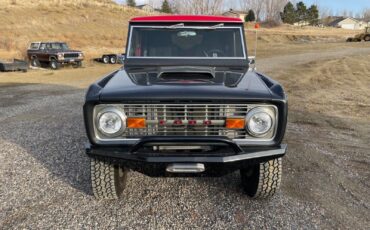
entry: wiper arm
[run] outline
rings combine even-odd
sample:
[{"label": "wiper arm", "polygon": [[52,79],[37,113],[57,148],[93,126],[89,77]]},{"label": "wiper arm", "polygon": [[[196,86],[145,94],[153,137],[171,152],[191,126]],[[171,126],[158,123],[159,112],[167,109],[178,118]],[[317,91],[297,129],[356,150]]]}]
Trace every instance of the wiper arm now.
[{"label": "wiper arm", "polygon": [[225,26],[223,25],[225,24],[222,23],[209,27],[209,29],[214,29],[219,28]]},{"label": "wiper arm", "polygon": [[224,24],[222,23],[212,26],[206,27],[195,27],[192,29],[201,29],[199,30],[204,29],[216,29],[222,27],[224,27]]},{"label": "wiper arm", "polygon": [[166,28],[172,29],[181,28],[185,26],[184,23],[178,23],[180,24],[170,25],[172,26],[167,26]]},{"label": "wiper arm", "polygon": [[[207,27],[201,27],[199,28],[195,27],[191,29],[216,29],[222,27],[224,27],[224,23],[221,23],[213,26]],[[164,27],[170,29],[175,29],[184,27],[185,26],[184,23],[178,23],[180,24],[176,24],[169,26]]]}]

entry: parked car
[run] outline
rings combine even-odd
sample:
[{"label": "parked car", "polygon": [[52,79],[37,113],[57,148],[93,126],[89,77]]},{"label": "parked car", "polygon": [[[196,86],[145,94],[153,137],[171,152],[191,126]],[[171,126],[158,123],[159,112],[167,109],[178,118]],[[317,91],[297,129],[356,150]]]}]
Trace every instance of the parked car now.
[{"label": "parked car", "polygon": [[17,59],[13,59],[13,61],[4,61],[0,60],[0,71],[3,72],[14,71],[18,71],[27,72],[28,70],[28,65],[27,61]]},{"label": "parked car", "polygon": [[27,55],[33,67],[38,67],[45,63],[45,64],[49,65],[50,68],[55,70],[60,68],[63,65],[67,64],[71,64],[75,67],[81,67],[84,56],[82,52],[77,50],[71,50],[65,42],[32,42],[29,47],[27,51]]},{"label": "parked car", "polygon": [[287,122],[287,96],[279,83],[249,66],[243,20],[236,18],[213,16],[154,16],[133,18],[129,25],[129,37],[124,67],[108,75],[90,86],[87,92],[83,110],[86,129],[89,142],[85,147],[91,163],[91,180],[93,192],[96,198],[114,199],[120,196],[126,184],[126,174],[130,169],[154,177],[163,176],[220,176],[239,170],[241,177],[241,181],[246,194],[255,198],[272,196],[279,189],[282,173],[282,158],[286,152],[287,145],[282,143]]},{"label": "parked car", "polygon": [[121,54],[103,54],[100,60],[105,64],[123,64],[123,62],[125,58],[125,54],[123,53]]}]

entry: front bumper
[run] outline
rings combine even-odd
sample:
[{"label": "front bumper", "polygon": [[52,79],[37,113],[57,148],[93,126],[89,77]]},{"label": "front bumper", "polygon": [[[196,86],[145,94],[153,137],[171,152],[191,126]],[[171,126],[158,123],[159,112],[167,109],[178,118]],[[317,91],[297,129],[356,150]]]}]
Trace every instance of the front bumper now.
[{"label": "front bumper", "polygon": [[81,62],[85,59],[84,58],[78,57],[74,58],[70,58],[58,59],[58,62],[61,64],[71,64],[79,62]]},{"label": "front bumper", "polygon": [[[260,146],[252,147],[238,145],[231,140],[226,138],[212,137],[197,138],[187,137],[180,138],[176,137],[144,137],[137,144],[130,146],[125,145],[107,146],[94,146],[90,144],[86,144],[86,152],[88,156],[99,158],[104,161],[105,160],[114,161],[123,166],[150,176],[176,176],[165,171],[166,167],[171,164],[176,163],[200,163],[205,165],[205,171],[192,176],[209,175],[220,176],[245,167],[249,165],[281,157],[286,154],[287,145],[283,144],[272,147],[264,147]],[[209,146],[226,146],[225,151],[191,152],[184,152],[168,151],[164,152],[151,150],[140,151],[147,146],[170,146],[182,145]],[[183,174],[176,174],[177,175],[185,175]]]}]

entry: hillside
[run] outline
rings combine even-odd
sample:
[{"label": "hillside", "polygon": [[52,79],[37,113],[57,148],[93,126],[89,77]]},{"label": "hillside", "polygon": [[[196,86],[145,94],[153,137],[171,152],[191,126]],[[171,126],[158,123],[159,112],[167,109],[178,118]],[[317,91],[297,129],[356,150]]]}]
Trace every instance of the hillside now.
[{"label": "hillside", "polygon": [[[88,58],[96,57],[105,52],[122,52],[125,45],[127,33],[127,27],[129,19],[135,16],[141,16],[146,15],[146,12],[119,5],[110,0],[0,0],[0,22],[1,26],[0,53],[0,59],[16,58],[23,58],[28,44],[32,41],[52,40],[53,41],[64,41],[68,42],[71,48],[83,50]],[[308,27],[309,28],[299,28],[285,25],[275,28],[262,28],[259,33],[259,54],[264,56],[273,52],[280,52],[286,49],[296,49],[295,46],[304,43],[313,43],[320,42],[325,43],[332,42],[344,41],[346,37],[352,36],[359,31],[349,31],[333,28],[329,29]],[[254,32],[247,32],[249,47],[254,47]],[[249,24],[245,27],[252,29],[254,25]]]},{"label": "hillside", "polygon": [[89,58],[104,51],[115,52],[122,52],[126,38],[128,21],[131,17],[146,14],[142,11],[130,8],[119,5],[109,0],[0,0],[0,21],[1,27],[0,54],[0,58],[23,57],[28,44],[32,41],[49,40],[59,40],[68,42],[72,48],[84,50]]}]

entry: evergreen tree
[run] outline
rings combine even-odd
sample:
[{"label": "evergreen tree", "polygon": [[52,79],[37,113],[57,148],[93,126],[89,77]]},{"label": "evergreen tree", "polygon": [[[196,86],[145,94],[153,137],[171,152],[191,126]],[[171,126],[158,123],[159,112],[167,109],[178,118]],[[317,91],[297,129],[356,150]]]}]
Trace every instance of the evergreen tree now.
[{"label": "evergreen tree", "polygon": [[280,12],[281,18],[284,23],[293,24],[296,22],[297,22],[297,17],[296,12],[294,6],[291,2],[288,2],[284,8],[283,12],[281,14]]},{"label": "evergreen tree", "polygon": [[245,22],[252,22],[256,20],[255,14],[253,10],[251,10],[253,9],[249,10],[247,15],[245,17]]},{"label": "evergreen tree", "polygon": [[167,0],[164,0],[162,3],[161,11],[164,13],[168,13],[171,14],[172,12],[172,10]]},{"label": "evergreen tree", "polygon": [[309,8],[307,13],[309,22],[310,22],[310,25],[317,25],[319,20],[318,21],[319,17],[319,11],[317,5],[311,5],[311,7]]},{"label": "evergreen tree", "polygon": [[127,6],[134,7],[136,7],[136,3],[135,0],[127,0],[126,4],[127,2]]},{"label": "evergreen tree", "polygon": [[298,2],[296,8],[297,21],[300,22],[298,21],[303,21],[307,20],[307,8],[305,4],[301,1],[302,2]]}]

